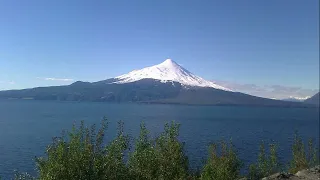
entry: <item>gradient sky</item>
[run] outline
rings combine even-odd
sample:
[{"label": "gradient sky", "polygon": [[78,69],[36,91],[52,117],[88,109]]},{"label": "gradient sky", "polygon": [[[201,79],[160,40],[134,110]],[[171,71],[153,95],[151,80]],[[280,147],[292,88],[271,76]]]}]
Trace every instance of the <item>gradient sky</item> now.
[{"label": "gradient sky", "polygon": [[192,0],[130,1],[106,1],[56,0],[52,1],[34,0],[23,1],[9,0],[0,0],[0,89],[16,89],[43,86],[69,84],[74,80],[96,81],[124,74],[134,69],[138,69],[160,63],[166,59],[171,58],[192,72],[206,79],[227,82],[234,84],[244,85],[249,84],[261,87],[281,86],[304,89],[315,92],[319,89],[319,0],[206,0],[196,1]]}]

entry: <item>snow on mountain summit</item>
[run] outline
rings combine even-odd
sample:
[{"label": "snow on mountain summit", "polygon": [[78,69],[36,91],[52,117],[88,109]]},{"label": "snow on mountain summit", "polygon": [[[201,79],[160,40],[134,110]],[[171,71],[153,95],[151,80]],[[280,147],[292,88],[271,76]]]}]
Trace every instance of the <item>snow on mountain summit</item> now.
[{"label": "snow on mountain summit", "polygon": [[159,80],[162,82],[173,81],[175,81],[188,86],[210,87],[227,91],[233,91],[229,89],[216,84],[212,82],[206,80],[200,77],[193,74],[179,65],[171,59],[168,59],[163,62],[157,65],[156,65],[149,67],[144,68],[139,70],[135,70],[123,75],[114,78],[117,80],[113,83],[117,83],[119,84],[133,82],[143,79],[149,78]]}]

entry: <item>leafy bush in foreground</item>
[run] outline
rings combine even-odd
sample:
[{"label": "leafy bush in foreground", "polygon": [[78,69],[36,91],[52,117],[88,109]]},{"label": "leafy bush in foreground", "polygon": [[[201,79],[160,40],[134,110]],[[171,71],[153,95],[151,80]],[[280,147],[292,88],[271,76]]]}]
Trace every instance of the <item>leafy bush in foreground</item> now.
[{"label": "leafy bush in foreground", "polygon": [[262,178],[273,174],[279,171],[280,169],[280,165],[278,160],[277,147],[275,144],[270,144],[269,147],[269,157],[266,153],[265,147],[265,143],[263,141],[260,146],[260,148],[258,156],[258,160],[256,164],[251,164],[249,168],[249,173],[248,178],[253,180]]},{"label": "leafy bush in foreground", "polygon": [[[117,179],[185,179],[188,175],[188,160],[183,151],[183,144],[177,140],[179,133],[179,125],[175,123],[167,124],[165,126],[164,132],[154,140],[150,140],[148,136],[148,132],[144,124],[141,124],[140,136],[136,141],[135,150],[129,156],[127,164],[124,159],[125,153],[128,149],[129,145],[129,137],[124,134],[122,121],[118,125],[118,133],[115,139],[109,143],[105,145],[104,138],[107,125],[107,121],[103,120],[100,128],[97,133],[94,125],[89,128],[84,126],[83,121],[78,129],[74,124],[71,131],[61,137],[54,138],[52,144],[48,146],[46,153],[47,157],[36,158],[36,162],[39,173],[39,179],[44,180],[59,180],[63,179],[78,180]],[[17,173],[14,179],[32,179],[27,174]]]},{"label": "leafy bush in foreground", "polygon": [[105,147],[103,146],[104,140],[104,135],[107,125],[106,120],[103,120],[97,135],[94,124],[91,128],[84,127],[84,123],[82,121],[78,130],[74,125],[68,136],[63,135],[61,138],[54,138],[53,143],[48,148],[46,153],[48,158],[38,158],[36,162],[39,172],[39,178],[43,180],[48,180],[75,179],[79,180],[98,179],[103,179],[119,177],[124,177],[128,174],[127,169],[123,161],[123,152],[127,149],[128,141],[128,137],[123,134],[122,124],[120,123],[117,137],[109,144]]},{"label": "leafy bush in foreground", "polygon": [[158,177],[159,163],[154,146],[154,142],[149,138],[148,133],[149,133],[144,124],[140,124],[140,133],[139,137],[136,141],[135,147],[135,151],[134,152],[130,154],[130,156],[128,164],[130,171],[131,174],[137,179],[147,179],[145,180],[155,179]]},{"label": "leafy bush in foreground", "polygon": [[179,129],[180,125],[172,122],[171,124],[165,124],[165,132],[162,133],[157,139],[155,148],[160,160],[159,164],[160,174],[161,174],[160,179],[184,179],[187,175],[188,164],[188,160],[183,151],[183,144],[179,142],[177,138],[179,134]]},{"label": "leafy bush in foreground", "polygon": [[154,141],[150,140],[148,136],[148,132],[144,124],[141,124],[140,136],[136,143],[135,151],[131,155],[129,161],[129,168],[135,179],[184,179],[187,177],[188,165],[188,161],[183,151],[183,144],[179,142],[177,138],[179,134],[179,125],[172,122],[171,124],[165,124],[165,131]]},{"label": "leafy bush in foreground", "polygon": [[292,149],[292,153],[293,157],[291,161],[289,166],[289,170],[291,173],[295,173],[300,170],[308,168],[317,164],[319,164],[319,158],[318,160],[319,149],[316,148],[311,138],[310,140],[309,140],[307,149],[307,153],[305,152],[306,148],[301,138],[298,134],[299,133],[295,132],[294,143],[293,141]]},{"label": "leafy bush in foreground", "polygon": [[210,146],[209,155],[207,162],[205,165],[201,174],[201,180],[210,180],[214,179],[225,180],[233,180],[239,178],[240,174],[240,169],[242,165],[242,164],[235,151],[231,142],[229,144],[223,141],[219,144],[213,144]]},{"label": "leafy bush in foreground", "polygon": [[[160,136],[150,139],[148,130],[143,123],[140,126],[140,135],[135,141],[134,151],[129,152],[129,136],[124,133],[122,121],[118,123],[118,132],[116,137],[109,143],[105,143],[105,133],[108,124],[106,118],[101,122],[101,126],[97,131],[95,126],[85,127],[82,121],[78,129],[74,124],[71,131],[53,139],[53,143],[48,146],[45,157],[36,158],[36,163],[39,177],[35,178],[26,173],[20,173],[16,172],[14,176],[14,180],[33,180],[37,179],[42,180],[99,180],[109,179],[132,180],[175,180],[194,179],[209,180],[213,179],[220,180],[239,179],[242,163],[238,156],[231,142],[227,143],[224,141],[210,145],[208,158],[201,170],[195,173],[191,173],[188,166],[188,159],[184,152],[184,144],[178,140],[180,125],[173,122],[165,124],[164,131]],[[274,143],[269,145],[269,153],[266,153],[265,146],[263,142],[260,146],[257,162],[251,165],[247,177],[255,180],[272,174],[280,170],[280,164],[278,160],[277,147]],[[294,173],[302,169],[310,167],[319,163],[317,155],[320,152],[314,147],[314,143],[310,139],[307,150],[297,132],[292,147],[293,158],[290,163],[289,170]]]}]

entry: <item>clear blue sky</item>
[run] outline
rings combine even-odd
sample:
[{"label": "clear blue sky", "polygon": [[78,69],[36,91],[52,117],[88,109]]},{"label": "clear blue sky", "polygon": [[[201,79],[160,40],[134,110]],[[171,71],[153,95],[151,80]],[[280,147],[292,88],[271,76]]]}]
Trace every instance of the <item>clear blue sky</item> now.
[{"label": "clear blue sky", "polygon": [[[203,0],[199,1],[189,0],[134,1],[130,0],[124,1],[119,0],[109,1],[54,0],[50,1],[36,0],[21,1],[11,0],[0,0],[0,89],[10,89],[52,85],[68,84],[72,82],[57,79],[70,79],[88,81],[96,81],[123,74],[135,69],[160,63],[167,58],[171,58],[195,74],[207,79],[235,82],[244,84],[292,86],[313,89],[319,89],[319,0]],[[43,78],[58,78],[52,80]]]}]

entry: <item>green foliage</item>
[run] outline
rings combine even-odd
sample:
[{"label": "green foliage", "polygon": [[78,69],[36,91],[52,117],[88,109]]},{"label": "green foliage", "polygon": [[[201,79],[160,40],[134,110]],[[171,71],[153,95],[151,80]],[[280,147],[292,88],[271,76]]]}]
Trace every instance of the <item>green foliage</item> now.
[{"label": "green foliage", "polygon": [[[54,138],[52,143],[47,148],[46,157],[41,157],[36,159],[39,180],[97,180],[102,179],[139,180],[186,180],[197,180],[195,179],[208,180],[214,179],[221,180],[231,180],[240,178],[240,171],[242,164],[231,142],[227,143],[224,141],[210,145],[209,150],[209,156],[204,166],[201,171],[191,172],[188,167],[188,159],[184,152],[184,144],[178,140],[180,125],[173,122],[165,124],[164,131],[159,137],[153,138],[149,138],[149,133],[144,123],[140,124],[140,135],[135,141],[135,149],[128,154],[129,146],[129,136],[124,133],[123,122],[118,122],[118,132],[116,137],[109,143],[105,143],[105,133],[108,124],[106,118],[101,122],[101,126],[97,131],[95,125],[86,128],[82,121],[79,127],[73,125],[72,130],[59,137]],[[248,179],[257,180],[280,171],[280,165],[278,160],[277,147],[275,144],[270,144],[267,153],[264,142],[260,146],[257,162],[249,166],[249,170]],[[290,164],[289,170],[293,173],[298,171],[315,165],[319,163],[318,152],[312,140],[309,140],[307,148],[296,132],[292,148],[293,158]],[[14,180],[35,180],[37,179],[26,173],[21,173],[15,172]],[[126,162],[124,157],[128,157]]]},{"label": "green foliage", "polygon": [[307,157],[309,164],[308,162],[309,166],[310,167],[320,164],[319,163],[319,148],[317,148],[315,144],[314,144],[312,139],[310,138],[308,142],[308,157]]},{"label": "green foliage", "polygon": [[159,160],[155,150],[154,145],[152,141],[148,136],[149,133],[144,124],[143,122],[140,126],[140,133],[139,137],[136,141],[135,148],[135,152],[131,153],[130,158],[128,164],[130,171],[130,172],[135,179],[144,179],[148,180],[155,179],[159,176],[158,173]]},{"label": "green foliage", "polygon": [[103,148],[104,135],[107,125],[105,118],[102,122],[101,127],[96,135],[95,125],[91,126],[91,128],[85,127],[82,121],[78,130],[74,125],[68,136],[63,135],[61,138],[54,138],[53,142],[47,149],[47,158],[38,158],[36,162],[39,170],[39,176],[41,180],[48,180],[73,179],[78,180],[99,179],[123,177],[127,173],[125,165],[123,161],[123,151],[127,148],[128,138],[123,133],[123,128],[121,122],[119,125],[119,132],[117,137],[110,144]]},{"label": "green foliage", "polygon": [[[239,158],[238,158],[236,153],[231,142],[230,143],[226,143],[226,142],[222,140],[220,144],[212,144],[209,149],[209,157],[201,173],[201,180],[209,180],[213,179],[226,180],[233,180],[239,178],[240,173],[240,169],[242,165],[242,163]],[[219,148],[220,146],[220,152],[219,150],[218,152]]]},{"label": "green foliage", "polygon": [[128,151],[129,143],[129,138],[128,136],[124,134],[123,126],[123,122],[120,121],[118,127],[118,134],[116,138],[106,147],[106,153],[103,158],[102,161],[102,167],[105,171],[98,177],[100,178],[92,178],[95,179],[130,179],[129,172],[129,171],[124,161],[124,153],[127,149]]},{"label": "green foliage", "polygon": [[262,142],[259,149],[258,160],[256,164],[251,164],[249,167],[249,171],[248,178],[253,180],[262,178],[273,174],[279,171],[280,169],[280,165],[278,161],[277,148],[278,147],[274,144],[270,144],[269,147],[269,155],[266,154],[265,145],[265,144],[266,143]]},{"label": "green foliage", "polygon": [[188,169],[188,161],[187,157],[184,153],[183,148],[183,144],[177,139],[179,134],[179,129],[180,125],[173,122],[171,122],[171,124],[166,123],[164,131],[165,130],[156,140],[156,142],[155,151],[158,157],[159,163],[159,179],[185,179],[187,175]]},{"label": "green foliage", "polygon": [[[159,137],[154,140],[150,140],[148,136],[148,131],[143,123],[141,126],[140,135],[136,142],[135,150],[130,155],[127,164],[124,160],[125,153],[129,147],[129,137],[124,134],[123,123],[119,121],[118,128],[118,133],[115,139],[108,144],[104,146],[104,136],[107,125],[106,120],[103,120],[100,128],[97,133],[94,125],[89,128],[84,126],[83,121],[78,129],[75,124],[70,132],[58,138],[54,138],[53,142],[47,149],[47,157],[37,158],[36,162],[39,172],[39,177],[41,180],[70,179],[84,180],[109,179],[186,179],[188,172],[188,161],[183,151],[183,144],[178,141],[179,129],[179,125],[173,122],[165,125],[165,130]],[[23,177],[21,175],[16,177]]]},{"label": "green foliage", "polygon": [[183,144],[179,142],[177,138],[179,134],[179,125],[173,122],[165,125],[165,130],[159,137],[154,140],[150,140],[148,136],[148,132],[144,124],[141,124],[140,136],[136,141],[135,151],[131,154],[128,165],[131,172],[133,178],[138,179],[144,179],[148,180],[155,179],[186,179],[187,175],[188,167],[188,160],[183,151]]},{"label": "green foliage", "polygon": [[302,140],[297,131],[295,133],[294,141],[292,147],[292,153],[293,157],[291,161],[289,166],[290,166],[289,170],[291,173],[295,173],[299,171],[300,170],[308,168],[317,164],[319,164],[318,153],[319,153],[319,149],[316,148],[311,138],[310,140],[309,140],[306,154],[305,149],[306,148]]}]

